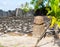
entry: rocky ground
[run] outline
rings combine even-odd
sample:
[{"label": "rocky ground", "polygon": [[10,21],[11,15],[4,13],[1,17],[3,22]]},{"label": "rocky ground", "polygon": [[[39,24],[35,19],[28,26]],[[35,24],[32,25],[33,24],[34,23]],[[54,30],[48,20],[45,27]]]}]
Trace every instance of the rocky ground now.
[{"label": "rocky ground", "polygon": [[[0,36],[0,45],[4,46],[5,47],[34,47],[34,45],[35,45],[38,38],[33,37],[31,36],[27,36],[26,34],[21,36],[17,35],[4,34]],[[40,46],[38,47],[60,47],[60,40],[58,39],[54,44],[54,40],[53,36],[47,37],[47,36],[41,40],[38,45]]]}]

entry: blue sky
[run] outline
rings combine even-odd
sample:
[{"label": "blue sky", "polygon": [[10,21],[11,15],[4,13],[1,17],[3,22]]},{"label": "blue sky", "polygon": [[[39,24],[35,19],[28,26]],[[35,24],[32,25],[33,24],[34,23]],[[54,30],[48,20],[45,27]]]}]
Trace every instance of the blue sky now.
[{"label": "blue sky", "polygon": [[0,9],[5,10],[3,11],[11,10],[15,10],[13,9],[18,8],[22,5],[20,4],[24,4],[26,2],[30,3],[31,0],[0,0]]}]

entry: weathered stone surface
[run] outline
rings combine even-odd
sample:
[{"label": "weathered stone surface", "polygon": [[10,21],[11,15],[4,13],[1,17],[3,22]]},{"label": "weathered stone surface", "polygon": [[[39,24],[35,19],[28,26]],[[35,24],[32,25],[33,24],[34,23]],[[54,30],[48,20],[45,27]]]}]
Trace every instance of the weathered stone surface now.
[{"label": "weathered stone surface", "polygon": [[0,17],[12,16],[13,16],[17,15],[15,14],[15,10],[10,11],[12,10],[5,11],[1,10],[0,11]]},{"label": "weathered stone surface", "polygon": [[36,16],[34,19],[34,23],[36,24],[40,24],[44,23],[44,18],[41,16]]},{"label": "weathered stone surface", "polygon": [[18,8],[16,8],[15,12],[16,10],[16,16],[18,16],[23,17],[24,13],[24,11],[22,9]]},{"label": "weathered stone surface", "polygon": [[0,16],[3,16],[3,12],[4,11],[0,10]]},{"label": "weathered stone surface", "polygon": [[38,25],[34,24],[33,27],[33,32],[32,33],[34,37],[41,37],[41,36],[44,32],[45,28],[44,25]]},{"label": "weathered stone surface", "polygon": [[6,11],[0,10],[0,16],[4,16],[2,17],[6,16],[4,17],[9,16],[16,16],[25,17],[29,17],[34,15],[34,11],[32,10],[31,10],[27,12],[23,12],[25,11],[19,8],[14,9],[16,10],[10,10]]},{"label": "weathered stone surface", "polygon": [[44,19],[42,16],[36,16],[34,19],[33,30],[32,34],[33,34],[34,37],[41,37],[41,35],[45,32],[45,28]]},{"label": "weathered stone surface", "polygon": [[34,15],[34,11],[32,10],[29,11],[25,14],[27,18],[28,17],[33,16]]},{"label": "weathered stone surface", "polygon": [[32,17],[20,18],[22,17],[0,17],[0,32],[17,32],[15,31],[20,32],[27,33],[32,31],[33,19]]},{"label": "weathered stone surface", "polygon": [[7,12],[3,12],[3,17],[9,16],[8,15],[8,13]]}]

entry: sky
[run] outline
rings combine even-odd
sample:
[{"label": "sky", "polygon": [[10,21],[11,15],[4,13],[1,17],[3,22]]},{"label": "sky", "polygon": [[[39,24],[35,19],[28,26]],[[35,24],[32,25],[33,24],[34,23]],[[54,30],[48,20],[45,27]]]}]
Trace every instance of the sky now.
[{"label": "sky", "polygon": [[30,3],[31,0],[0,0],[0,9],[5,10],[3,11],[13,10],[20,7],[22,3],[23,4],[26,2]]}]

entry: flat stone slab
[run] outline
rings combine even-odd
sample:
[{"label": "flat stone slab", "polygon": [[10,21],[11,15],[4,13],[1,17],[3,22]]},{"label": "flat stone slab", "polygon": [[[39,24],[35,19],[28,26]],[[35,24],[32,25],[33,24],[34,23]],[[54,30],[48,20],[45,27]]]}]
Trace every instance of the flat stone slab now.
[{"label": "flat stone slab", "polygon": [[[38,38],[30,37],[25,35],[23,36],[11,36],[7,34],[0,36],[0,44],[6,47],[34,47],[34,46],[36,43]],[[38,45],[40,46],[38,47],[58,47],[58,44],[54,44],[54,38],[52,37],[46,37],[44,38],[40,41]],[[60,42],[60,40],[57,41]]]}]

